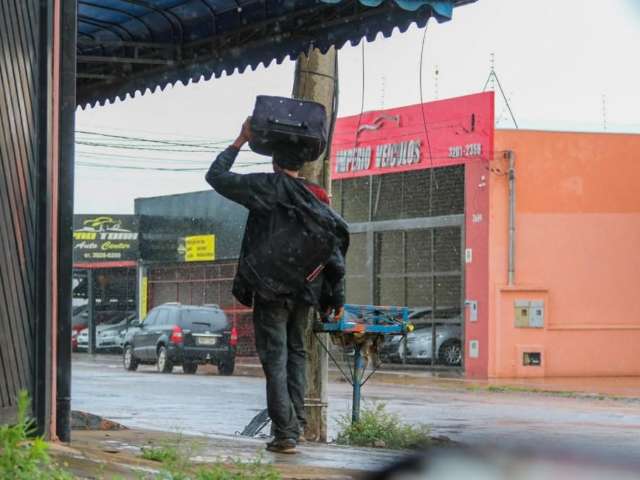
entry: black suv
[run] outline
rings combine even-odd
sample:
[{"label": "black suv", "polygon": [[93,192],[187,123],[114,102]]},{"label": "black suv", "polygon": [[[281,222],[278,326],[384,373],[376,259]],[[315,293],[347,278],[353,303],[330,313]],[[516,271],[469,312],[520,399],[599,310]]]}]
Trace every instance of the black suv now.
[{"label": "black suv", "polygon": [[136,370],[139,364],[156,364],[159,372],[170,373],[175,365],[182,365],[184,373],[195,374],[199,364],[213,363],[217,365],[220,375],[232,375],[235,364],[235,352],[238,339],[236,329],[230,325],[225,313],[218,306],[196,306],[171,303],[152,308],[142,323],[134,324],[128,331],[123,343],[123,361],[125,369],[132,371]]}]

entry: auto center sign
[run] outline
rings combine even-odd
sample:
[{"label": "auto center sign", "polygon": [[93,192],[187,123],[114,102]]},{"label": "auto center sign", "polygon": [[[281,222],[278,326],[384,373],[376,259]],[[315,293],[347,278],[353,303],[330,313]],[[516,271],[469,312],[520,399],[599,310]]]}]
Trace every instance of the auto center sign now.
[{"label": "auto center sign", "polygon": [[332,148],[332,179],[340,179],[407,171],[457,164],[473,159],[489,160],[487,156],[493,141],[493,92],[489,92],[421,104],[337,119]]},{"label": "auto center sign", "polygon": [[93,262],[137,260],[139,251],[138,217],[134,215],[74,215],[73,248],[73,262]]}]

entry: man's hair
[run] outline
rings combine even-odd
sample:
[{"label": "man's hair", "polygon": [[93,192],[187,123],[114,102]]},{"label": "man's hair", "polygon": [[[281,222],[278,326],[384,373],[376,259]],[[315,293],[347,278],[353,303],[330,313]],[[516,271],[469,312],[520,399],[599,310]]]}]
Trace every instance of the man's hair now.
[{"label": "man's hair", "polygon": [[301,169],[304,163],[304,159],[300,155],[300,149],[293,145],[281,144],[274,148],[273,155],[273,160],[275,164],[284,169],[293,171],[297,171]]}]

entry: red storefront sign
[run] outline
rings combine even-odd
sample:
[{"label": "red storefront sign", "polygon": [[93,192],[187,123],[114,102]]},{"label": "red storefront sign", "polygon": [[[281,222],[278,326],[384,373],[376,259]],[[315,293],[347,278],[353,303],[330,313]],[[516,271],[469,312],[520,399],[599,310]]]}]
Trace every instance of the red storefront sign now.
[{"label": "red storefront sign", "polygon": [[488,159],[492,149],[493,127],[493,92],[482,93],[410,106],[366,113],[337,119],[332,148],[332,179],[340,179],[407,171],[462,163],[471,159]]}]

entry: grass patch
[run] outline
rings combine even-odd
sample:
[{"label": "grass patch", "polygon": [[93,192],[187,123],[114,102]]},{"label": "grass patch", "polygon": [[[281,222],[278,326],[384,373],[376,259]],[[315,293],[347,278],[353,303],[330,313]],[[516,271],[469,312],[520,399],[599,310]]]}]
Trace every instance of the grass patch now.
[{"label": "grass patch", "polygon": [[352,423],[350,414],[346,414],[338,418],[338,424],[340,428],[336,443],[343,445],[397,449],[411,449],[423,447],[431,442],[430,431],[427,426],[420,424],[416,426],[403,423],[398,415],[387,412],[385,403],[378,403],[368,407],[364,407],[360,413],[360,421]]},{"label": "grass patch", "polygon": [[18,416],[16,425],[0,425],[0,478],[16,480],[73,480],[72,475],[53,462],[48,452],[48,444],[39,436],[35,436],[35,423],[29,416],[30,402],[27,392],[21,391],[18,398]]},{"label": "grass patch", "polygon": [[166,465],[169,464],[173,464],[179,461],[181,457],[181,453],[179,451],[177,445],[161,445],[157,446],[143,447],[141,455],[143,459],[162,463]]},{"label": "grass patch", "polygon": [[160,473],[144,479],[153,480],[281,480],[281,474],[271,465],[263,462],[260,456],[248,462],[235,459],[220,460],[212,464],[194,466],[190,458],[197,453],[198,448],[197,444],[185,442],[180,434],[174,441],[164,442],[156,446],[143,447],[141,455],[144,459],[161,463]]},{"label": "grass patch", "polygon": [[250,462],[244,462],[237,460],[233,460],[225,464],[221,462],[199,469],[195,473],[193,480],[281,480],[282,478],[280,474],[272,465],[263,463],[260,457]]},{"label": "grass patch", "polygon": [[494,393],[517,393],[536,394],[556,397],[593,400],[614,400],[618,401],[633,400],[628,398],[611,395],[606,395],[594,393],[560,390],[552,390],[533,387],[508,385],[490,385],[486,386],[474,385],[469,385],[466,390],[475,391],[484,391]]}]

